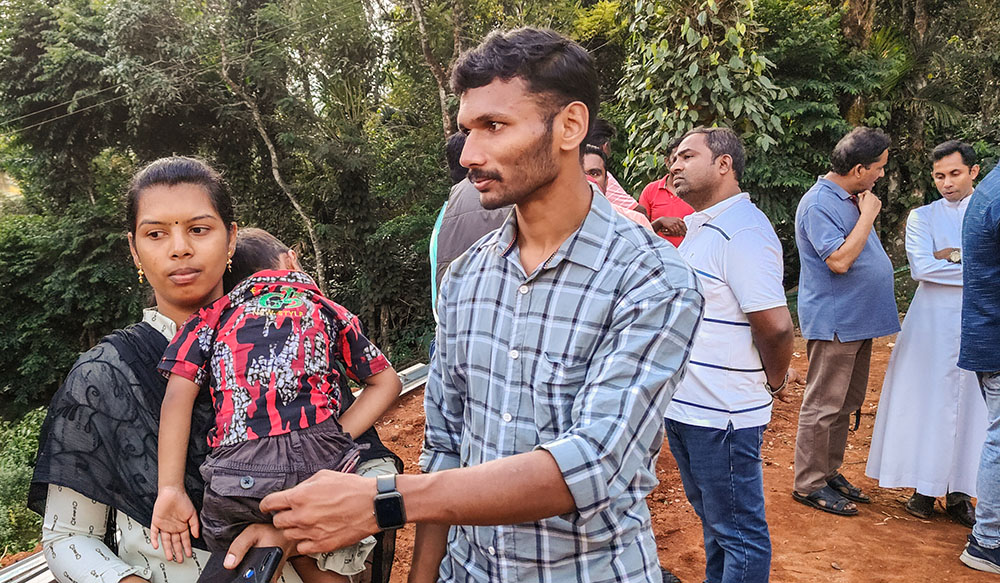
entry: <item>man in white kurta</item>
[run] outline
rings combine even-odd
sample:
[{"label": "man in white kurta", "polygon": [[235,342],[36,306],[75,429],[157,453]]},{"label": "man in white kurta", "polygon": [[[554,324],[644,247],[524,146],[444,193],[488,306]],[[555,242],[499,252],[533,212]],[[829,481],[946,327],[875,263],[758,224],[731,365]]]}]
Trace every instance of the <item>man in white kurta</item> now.
[{"label": "man in white kurta", "polygon": [[961,233],[962,222],[979,168],[971,146],[951,140],[936,147],[932,155],[934,181],[943,198],[911,211],[907,220],[905,245],[912,276],[919,284],[898,336],[886,373],[875,423],[866,474],[879,480],[880,487],[915,487],[915,492],[905,505],[908,512],[923,519],[931,517],[935,497],[946,496],[946,511],[955,521],[971,527],[976,519],[969,496],[974,496],[980,455],[986,432],[987,413],[975,374],[957,368],[960,339],[962,294]]}]

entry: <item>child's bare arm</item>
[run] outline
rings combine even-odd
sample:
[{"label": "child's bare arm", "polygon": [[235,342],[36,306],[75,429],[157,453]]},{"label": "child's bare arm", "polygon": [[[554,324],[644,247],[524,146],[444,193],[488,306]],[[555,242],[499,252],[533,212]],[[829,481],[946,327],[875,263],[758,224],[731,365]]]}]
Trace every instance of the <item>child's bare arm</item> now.
[{"label": "child's bare arm", "polygon": [[400,394],[402,387],[399,377],[393,368],[390,367],[363,380],[365,387],[360,396],[340,418],[340,422],[345,432],[355,437],[368,430],[383,413],[393,404]]},{"label": "child's bare arm", "polygon": [[175,374],[170,376],[161,408],[158,444],[158,494],[154,509],[151,527],[152,546],[158,549],[159,535],[163,535],[164,549],[167,559],[182,562],[184,555],[191,557],[190,533],[197,538],[199,534],[199,525],[196,510],[187,495],[184,486],[185,463],[194,402],[200,389],[196,383]]}]

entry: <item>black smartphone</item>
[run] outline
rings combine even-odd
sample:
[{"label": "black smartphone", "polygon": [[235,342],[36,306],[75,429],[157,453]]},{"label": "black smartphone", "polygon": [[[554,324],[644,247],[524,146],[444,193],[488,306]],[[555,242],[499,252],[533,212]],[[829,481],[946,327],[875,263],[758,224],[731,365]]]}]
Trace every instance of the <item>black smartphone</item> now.
[{"label": "black smartphone", "polygon": [[223,565],[226,553],[213,553],[206,565],[199,578],[197,583],[269,583],[275,574],[283,556],[283,550],[278,547],[254,547],[249,550],[240,565],[233,570],[226,569]]}]

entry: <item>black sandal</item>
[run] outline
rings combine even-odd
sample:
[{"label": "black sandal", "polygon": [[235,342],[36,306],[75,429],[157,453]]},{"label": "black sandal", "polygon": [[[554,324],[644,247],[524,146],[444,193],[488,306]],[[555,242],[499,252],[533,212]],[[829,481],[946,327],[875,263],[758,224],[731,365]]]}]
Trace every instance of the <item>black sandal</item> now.
[{"label": "black sandal", "polygon": [[841,474],[837,473],[833,478],[827,480],[827,484],[845,498],[851,501],[861,503],[871,503],[871,499],[863,493],[861,489],[854,486]]},{"label": "black sandal", "polygon": [[851,501],[842,496],[830,486],[826,486],[808,495],[801,494],[793,490],[792,495],[795,500],[810,507],[834,514],[844,516],[852,516],[858,513],[858,508],[846,508]]}]

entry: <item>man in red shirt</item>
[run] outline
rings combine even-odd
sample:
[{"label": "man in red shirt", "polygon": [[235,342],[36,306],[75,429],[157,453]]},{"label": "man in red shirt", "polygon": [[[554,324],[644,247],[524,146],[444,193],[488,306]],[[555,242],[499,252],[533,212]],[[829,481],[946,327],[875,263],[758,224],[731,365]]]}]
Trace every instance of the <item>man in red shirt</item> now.
[{"label": "man in red shirt", "polygon": [[[692,207],[673,192],[672,177],[669,171],[662,179],[649,183],[643,190],[639,200],[639,205],[647,209],[654,231],[675,246],[679,245],[686,233],[686,227],[682,218],[694,212]],[[673,152],[678,144],[672,144],[671,155],[668,166],[673,163]]]}]

